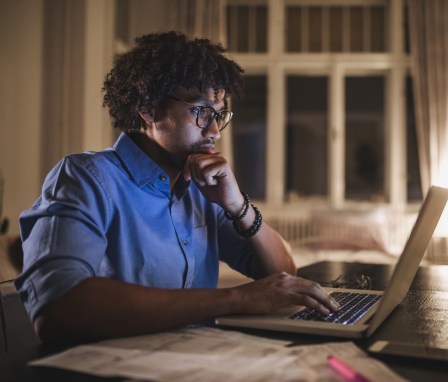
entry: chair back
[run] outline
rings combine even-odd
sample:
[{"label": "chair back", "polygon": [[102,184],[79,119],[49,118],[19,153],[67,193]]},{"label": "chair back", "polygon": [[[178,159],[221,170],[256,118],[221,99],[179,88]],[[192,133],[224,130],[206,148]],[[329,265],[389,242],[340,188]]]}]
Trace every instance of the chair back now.
[{"label": "chair back", "polygon": [[9,354],[25,354],[34,349],[39,342],[30,319],[20,298],[13,283],[0,284],[0,355]]}]

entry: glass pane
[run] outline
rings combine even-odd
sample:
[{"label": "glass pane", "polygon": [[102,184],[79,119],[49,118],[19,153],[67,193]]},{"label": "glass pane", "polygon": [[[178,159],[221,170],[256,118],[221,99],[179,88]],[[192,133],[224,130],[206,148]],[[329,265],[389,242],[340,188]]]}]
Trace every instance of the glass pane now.
[{"label": "glass pane", "polygon": [[363,17],[363,7],[351,7],[350,10],[350,52],[363,52],[363,24],[364,26]]},{"label": "glass pane", "polygon": [[410,34],[409,25],[409,18],[408,20],[409,14],[408,15],[409,10],[407,5],[406,3],[403,7],[403,21],[404,35],[403,48],[405,53],[408,54],[410,53],[410,37],[409,32]]},{"label": "glass pane", "polygon": [[229,50],[235,52],[267,52],[268,13],[267,6],[263,5],[256,5],[252,6],[244,5],[229,5],[227,8],[227,38]]},{"label": "glass pane", "polygon": [[236,7],[232,6],[228,6],[227,8],[226,17],[227,15],[226,22],[227,42],[227,46],[230,51],[236,52],[238,48],[238,28],[236,16],[237,16],[237,11]]},{"label": "glass pane", "polygon": [[[349,29],[349,35],[350,51],[355,52],[371,51],[376,52],[385,52],[387,48],[387,9],[384,5],[360,6],[340,6],[331,4],[327,6],[301,6],[293,5],[285,7],[285,14],[286,26],[285,30],[286,38],[286,51],[291,52],[307,51],[312,52],[323,52],[324,38],[331,52],[342,52],[344,48],[344,27]],[[323,11],[328,9],[329,20],[328,35],[323,35]],[[307,35],[306,46],[302,46],[302,21],[306,21]],[[343,12],[347,12],[349,19],[348,25],[344,26]],[[371,27],[366,31],[367,26]],[[364,40],[368,37],[369,41]]]},{"label": "glass pane", "polygon": [[301,24],[302,11],[302,7],[292,6],[284,8],[286,9],[285,21],[286,19],[286,52],[301,52],[301,39],[302,37],[301,32],[302,22]]},{"label": "glass pane", "polygon": [[406,79],[406,104],[407,136],[407,197],[408,201],[421,201],[422,199],[421,181],[420,177],[419,160],[416,131],[415,116],[413,92],[412,79],[409,75]]},{"label": "glass pane", "polygon": [[249,6],[229,6],[227,12],[228,38],[228,42],[229,50],[236,52],[247,52],[249,48],[249,31],[248,27],[249,11]]},{"label": "glass pane", "polygon": [[249,15],[249,6],[238,6],[237,9],[237,14],[236,18],[238,31],[238,40],[237,51],[241,52],[245,52],[249,50],[249,31],[248,27],[249,25],[248,21]]},{"label": "glass pane", "polygon": [[309,7],[308,11],[309,13],[309,52],[322,52],[322,7]]},{"label": "glass pane", "polygon": [[386,29],[385,16],[385,6],[376,6],[370,8],[370,15],[371,19],[370,22],[371,32],[370,30],[371,38],[371,52],[382,52],[386,51],[385,42]]},{"label": "glass pane", "polygon": [[342,11],[342,7],[329,7],[330,13],[330,52],[342,52],[343,48],[343,28]]},{"label": "glass pane", "polygon": [[267,39],[268,29],[267,10],[267,6],[257,6],[256,9],[256,21],[257,19],[256,28],[256,52],[267,52]]},{"label": "glass pane", "polygon": [[347,77],[345,84],[346,88],[345,161],[345,174],[346,198],[355,200],[384,201],[385,197],[384,192],[384,117],[385,82],[383,76],[372,76],[370,77]]},{"label": "glass pane", "polygon": [[245,89],[244,94],[241,99],[232,98],[232,109],[235,114],[232,120],[232,136],[234,169],[235,175],[241,189],[248,194],[253,199],[265,199],[266,167],[266,130],[267,90],[267,80],[265,75],[260,76],[246,76]]},{"label": "glass pane", "polygon": [[291,201],[303,196],[320,196],[327,195],[327,144],[328,136],[327,132],[328,116],[327,108],[328,82],[327,77],[287,76],[287,111],[286,160],[286,183],[287,199]]}]

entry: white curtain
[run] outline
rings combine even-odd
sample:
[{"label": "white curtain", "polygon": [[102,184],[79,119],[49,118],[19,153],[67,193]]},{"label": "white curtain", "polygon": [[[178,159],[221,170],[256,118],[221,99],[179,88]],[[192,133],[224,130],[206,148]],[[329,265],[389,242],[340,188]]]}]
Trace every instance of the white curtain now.
[{"label": "white curtain", "polygon": [[171,24],[174,29],[181,31],[191,38],[198,37],[207,38],[214,42],[223,42],[223,37],[221,34],[223,25],[222,14],[222,2],[218,0],[173,0],[173,9],[171,15]]},{"label": "white curtain", "polygon": [[417,137],[418,143],[422,188],[424,195],[431,184],[448,186],[448,0],[408,0],[409,10],[409,24],[412,65],[412,72],[416,113]]},{"label": "white curtain", "polygon": [[[431,183],[448,187],[448,0],[408,0],[409,8],[409,22],[412,69],[416,115],[417,139],[423,192],[426,193]],[[427,251],[427,259],[433,263],[448,264],[448,216],[446,208]]]}]

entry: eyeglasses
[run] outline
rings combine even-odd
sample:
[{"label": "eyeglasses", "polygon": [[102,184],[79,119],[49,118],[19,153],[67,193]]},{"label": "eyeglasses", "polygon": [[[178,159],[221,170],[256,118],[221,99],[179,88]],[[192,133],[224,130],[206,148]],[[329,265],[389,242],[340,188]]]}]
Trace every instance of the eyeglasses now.
[{"label": "eyeglasses", "polygon": [[218,130],[221,131],[227,126],[233,116],[232,112],[228,110],[224,110],[217,112],[214,108],[206,106],[200,106],[191,104],[183,100],[169,94],[168,97],[181,102],[191,107],[191,109],[195,111],[196,115],[196,123],[199,128],[204,129],[208,128],[212,124],[213,120],[216,120],[218,126]]}]

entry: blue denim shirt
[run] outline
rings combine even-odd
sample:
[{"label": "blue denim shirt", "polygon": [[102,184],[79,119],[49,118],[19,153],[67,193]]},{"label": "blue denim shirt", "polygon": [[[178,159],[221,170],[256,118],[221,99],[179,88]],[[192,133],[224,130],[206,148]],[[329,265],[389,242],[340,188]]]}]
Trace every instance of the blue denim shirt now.
[{"label": "blue denim shirt", "polygon": [[128,135],[122,133],[113,147],[100,152],[89,152],[71,155],[61,160],[48,175],[44,183],[41,196],[30,209],[23,212],[20,217],[20,224],[24,254],[24,265],[23,272],[16,281],[17,288],[32,320],[43,306],[56,299],[83,280],[90,277],[105,277],[145,286],[161,288],[216,288],[218,278],[218,260],[223,260],[233,268],[249,276],[249,265],[252,254],[248,243],[234,232],[231,223],[225,219],[222,208],[206,200],[192,182],[175,188],[171,194],[169,176],[139,148]]}]

